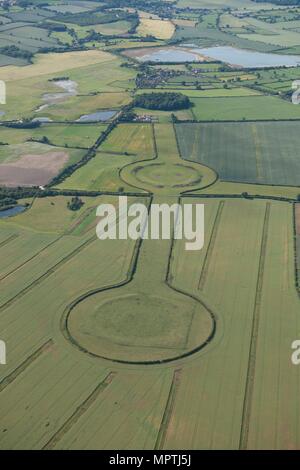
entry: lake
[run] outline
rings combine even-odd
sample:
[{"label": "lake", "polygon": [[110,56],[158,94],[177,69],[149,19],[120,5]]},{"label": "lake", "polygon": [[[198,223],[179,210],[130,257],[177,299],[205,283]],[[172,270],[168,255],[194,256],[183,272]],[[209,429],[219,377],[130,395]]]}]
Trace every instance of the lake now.
[{"label": "lake", "polygon": [[[155,48],[143,49],[132,51],[132,55],[138,60],[142,62],[150,61],[155,62],[171,62],[169,63],[176,62],[180,63],[189,62],[197,62],[202,59],[196,51],[191,50],[183,49],[183,47],[171,47],[167,48]],[[131,56],[130,51],[126,54]]]},{"label": "lake", "polygon": [[24,212],[26,208],[27,207],[19,205],[21,206],[16,206],[12,208],[4,210],[0,210],[0,219],[5,218],[11,217],[23,212],[23,210]]},{"label": "lake", "polygon": [[218,47],[200,48],[194,48],[198,53],[205,56],[231,65],[235,65],[247,68],[277,67],[283,66],[294,67],[300,64],[300,56],[296,55],[292,55],[268,53],[257,52],[243,49],[239,49],[228,46],[216,46]]},{"label": "lake", "polygon": [[204,48],[200,48],[192,44],[183,44],[185,45],[175,47],[155,48],[144,48],[126,51],[126,55],[134,58],[142,62],[150,61],[160,63],[164,62],[168,63],[176,62],[180,63],[189,62],[197,62],[209,59],[223,62],[233,66],[248,68],[278,67],[282,66],[293,67],[300,65],[300,56],[283,54],[265,53],[236,48],[229,46],[219,46]]}]

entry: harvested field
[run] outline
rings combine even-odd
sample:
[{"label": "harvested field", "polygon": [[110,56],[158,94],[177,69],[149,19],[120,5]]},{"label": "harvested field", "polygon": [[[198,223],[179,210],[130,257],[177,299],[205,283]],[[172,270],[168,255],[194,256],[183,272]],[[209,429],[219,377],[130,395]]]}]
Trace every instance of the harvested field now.
[{"label": "harvested field", "polygon": [[19,80],[52,73],[61,72],[65,70],[88,66],[88,65],[105,62],[113,59],[113,56],[105,52],[101,51],[89,50],[91,51],[86,51],[58,53],[42,54],[37,55],[34,63],[21,68],[13,66],[9,66],[1,68],[1,79],[6,81]]},{"label": "harvested field", "polygon": [[0,164],[0,185],[16,187],[19,186],[32,186],[45,185],[64,167],[69,158],[68,152],[56,151],[52,152],[49,152],[42,155],[31,155],[29,154],[21,156],[18,160],[9,164]]},{"label": "harvested field", "polygon": [[138,33],[143,36],[152,35],[159,39],[169,39],[174,35],[175,28],[171,21],[167,20],[155,19],[140,18],[140,24],[138,28]]}]

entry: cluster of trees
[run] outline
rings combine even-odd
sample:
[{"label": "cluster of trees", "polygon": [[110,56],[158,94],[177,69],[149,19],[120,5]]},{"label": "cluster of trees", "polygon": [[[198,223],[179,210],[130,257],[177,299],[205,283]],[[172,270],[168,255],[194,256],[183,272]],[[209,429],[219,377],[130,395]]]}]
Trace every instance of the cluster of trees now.
[{"label": "cluster of trees", "polygon": [[33,53],[27,50],[22,50],[16,46],[15,45],[11,45],[9,46],[5,46],[0,48],[0,53],[8,56],[18,58],[22,58],[29,61],[32,59],[33,55]]},{"label": "cluster of trees", "polygon": [[41,123],[40,121],[33,121],[30,119],[23,119],[22,121],[16,122],[6,122],[2,124],[3,126],[11,128],[22,129],[31,129],[40,127]]},{"label": "cluster of trees", "polygon": [[29,197],[33,196],[34,192],[38,191],[36,190],[38,189],[30,188],[22,188],[20,187],[16,188],[12,188],[0,187],[0,201],[7,199],[8,201],[8,199],[15,202],[13,203],[17,203],[18,199]]},{"label": "cluster of trees", "polygon": [[139,17],[135,14],[129,14],[123,11],[113,12],[98,12],[103,9],[97,9],[91,15],[91,12],[76,13],[74,14],[66,13],[64,14],[60,13],[53,18],[53,20],[62,22],[67,23],[71,23],[76,24],[80,26],[86,26],[98,24],[104,24],[118,21],[123,20],[127,20],[131,21]]},{"label": "cluster of trees", "polygon": [[57,23],[49,22],[45,22],[38,25],[41,27],[50,31],[60,32],[64,32],[68,30],[69,29],[65,26],[67,25]]},{"label": "cluster of trees", "polygon": [[7,197],[0,197],[0,210],[2,210],[14,207],[16,204],[17,206],[17,200],[13,198]]},{"label": "cluster of trees", "polygon": [[134,121],[137,117],[136,113],[133,112],[132,109],[130,109],[122,113],[122,115],[120,117],[120,122],[130,122]]},{"label": "cluster of trees", "polygon": [[[171,17],[173,9],[176,7],[176,1],[170,1],[166,2],[159,0],[126,0],[126,7],[135,8],[133,9],[146,11],[150,13],[156,14],[163,18]],[[124,8],[125,4],[124,5],[124,0],[109,0],[109,8]]]},{"label": "cluster of trees", "polygon": [[142,108],[150,109],[155,110],[163,110],[170,111],[175,110],[186,109],[190,107],[191,103],[188,97],[180,93],[174,92],[168,92],[164,93],[156,92],[150,93],[144,93],[135,97],[134,102],[134,106]]},{"label": "cluster of trees", "polygon": [[96,41],[94,42],[100,41],[102,40],[104,36],[102,34],[97,32],[93,30],[92,30],[83,38],[79,38],[78,41],[79,44],[83,44],[86,42],[91,42]]},{"label": "cluster of trees", "polygon": [[51,82],[55,82],[65,80],[69,80],[69,76],[59,76],[61,77],[57,77],[51,78],[47,81]]},{"label": "cluster of trees", "polygon": [[71,201],[68,201],[67,205],[68,209],[72,211],[76,211],[80,209],[84,204],[84,203],[80,197],[76,195],[77,196],[72,197]]},{"label": "cluster of trees", "polygon": [[129,34],[135,34],[138,26],[139,26],[140,21],[139,20],[139,16],[137,14],[133,14],[129,16],[131,17],[127,17],[127,20],[131,22],[131,26],[129,30],[128,31]]},{"label": "cluster of trees", "polygon": [[32,142],[36,142],[49,145],[52,145],[52,143],[47,136],[44,136],[38,139],[37,137],[36,139],[32,137],[28,139],[27,140],[27,141]]},{"label": "cluster of trees", "polygon": [[19,0],[18,2],[18,6],[23,7],[21,8],[25,8],[29,6],[33,5],[32,1],[28,0]]}]

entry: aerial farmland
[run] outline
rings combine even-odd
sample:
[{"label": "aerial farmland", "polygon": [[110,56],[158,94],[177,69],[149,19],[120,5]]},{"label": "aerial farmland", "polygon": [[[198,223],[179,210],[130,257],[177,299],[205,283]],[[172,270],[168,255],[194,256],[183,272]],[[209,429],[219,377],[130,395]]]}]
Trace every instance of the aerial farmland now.
[{"label": "aerial farmland", "polygon": [[[220,0],[165,1],[131,0],[123,1],[35,0],[24,2],[16,0],[0,5],[0,76],[6,96],[0,96],[0,450],[108,450],[112,451],[215,450],[300,450],[300,105],[300,1]],[[155,232],[155,210],[157,206],[171,208],[174,216],[168,231]],[[106,235],[98,228],[102,207],[114,215],[114,223]],[[203,215],[203,234],[198,233],[191,221],[193,214]],[[130,218],[144,209],[143,216],[134,223],[135,236],[130,236]],[[181,213],[190,230],[179,231]]]}]

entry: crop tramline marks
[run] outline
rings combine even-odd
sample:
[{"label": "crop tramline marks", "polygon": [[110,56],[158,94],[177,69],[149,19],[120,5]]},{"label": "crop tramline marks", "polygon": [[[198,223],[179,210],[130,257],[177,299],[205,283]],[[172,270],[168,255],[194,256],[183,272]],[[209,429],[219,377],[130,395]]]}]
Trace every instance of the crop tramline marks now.
[{"label": "crop tramline marks", "polygon": [[239,448],[243,450],[247,448],[250,422],[252,405],[252,400],[254,384],[257,346],[257,341],[259,332],[260,310],[262,293],[264,270],[265,266],[266,252],[268,237],[268,231],[271,205],[267,202],[266,207],[261,243],[260,259],[259,264],[256,291],[253,315],[250,344],[248,365],[246,383],[242,416]]}]

